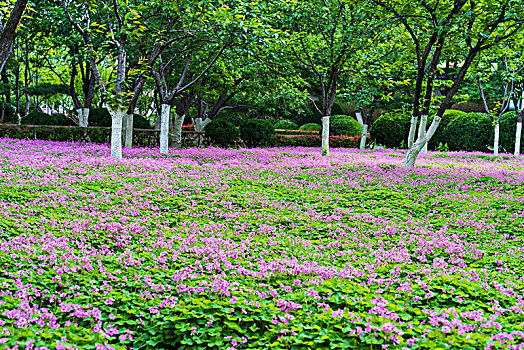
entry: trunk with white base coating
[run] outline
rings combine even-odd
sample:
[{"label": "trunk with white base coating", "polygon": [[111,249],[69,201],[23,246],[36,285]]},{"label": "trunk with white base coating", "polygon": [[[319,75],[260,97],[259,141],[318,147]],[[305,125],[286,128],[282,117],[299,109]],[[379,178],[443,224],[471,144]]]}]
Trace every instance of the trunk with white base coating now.
[{"label": "trunk with white base coating", "polygon": [[[422,114],[418,132],[418,138],[424,137],[422,136],[425,135],[426,131],[426,127],[428,115],[423,115]],[[427,153],[427,142],[423,147],[421,151],[421,152],[426,153]]]},{"label": "trunk with white base coating", "polygon": [[515,149],[514,152],[515,155],[520,155],[521,144],[522,128],[522,122],[517,122],[516,131]]},{"label": "trunk with white base coating", "polygon": [[408,141],[408,149],[411,149],[413,145],[414,141],[417,123],[417,119],[416,117],[412,117],[411,119],[410,132],[409,130]]},{"label": "trunk with white base coating", "polygon": [[173,124],[174,130],[173,129],[174,137],[174,145],[176,149],[181,149],[182,147],[182,129],[183,123],[185,116],[180,116],[177,114],[175,114],[174,125]]},{"label": "trunk with white base coating", "polygon": [[122,122],[126,111],[119,109],[112,109],[108,109],[111,116],[112,121],[111,136],[111,156],[117,158],[122,158]]},{"label": "trunk with white base coating", "polygon": [[368,125],[366,124],[364,124],[363,127],[362,135],[360,143],[360,150],[365,150],[367,134],[368,129]]},{"label": "trunk with white base coating", "polygon": [[494,137],[494,146],[493,152],[494,150],[494,155],[497,156],[499,155],[499,145],[500,129],[500,125],[498,122],[495,124]]},{"label": "trunk with white base coating", "polygon": [[171,107],[169,104],[161,104],[160,127],[160,154],[168,154],[169,135],[169,123]]},{"label": "trunk with white base coating", "polygon": [[322,119],[322,136],[321,151],[321,155],[326,157],[329,153],[329,123],[330,117],[325,115]]},{"label": "trunk with white base coating", "polygon": [[195,121],[195,131],[201,132],[204,131],[205,127],[211,122],[211,119],[206,117],[206,119],[202,120],[202,118],[196,118]]},{"label": "trunk with white base coating", "polygon": [[128,148],[132,148],[133,132],[133,118],[134,118],[133,114],[127,114],[125,118],[126,124],[125,143],[125,147]]},{"label": "trunk with white base coating", "polygon": [[362,113],[360,112],[356,112],[356,117],[359,124],[364,125],[363,119],[362,117]]},{"label": "trunk with white base coating", "polygon": [[423,137],[418,139],[409,150],[407,155],[402,166],[406,168],[414,166],[419,153],[420,153],[425,144],[429,141],[434,134],[441,120],[442,117],[436,116],[433,121],[428,130]]}]

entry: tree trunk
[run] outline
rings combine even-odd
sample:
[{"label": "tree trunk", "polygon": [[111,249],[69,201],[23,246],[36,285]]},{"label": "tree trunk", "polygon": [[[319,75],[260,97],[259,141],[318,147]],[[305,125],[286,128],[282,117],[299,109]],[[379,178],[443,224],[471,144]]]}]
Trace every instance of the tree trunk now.
[{"label": "tree trunk", "polygon": [[160,154],[168,154],[169,138],[169,123],[171,108],[170,104],[161,104],[160,127]]},{"label": "tree trunk", "polygon": [[363,127],[362,135],[360,143],[360,150],[365,150],[367,134],[368,130],[368,125],[366,124],[364,124]]},{"label": "tree trunk", "polygon": [[[422,114],[418,132],[418,138],[420,138],[424,136],[426,132],[427,117],[428,117],[427,115],[423,115]],[[421,151],[421,152],[426,153],[427,153],[427,142],[423,147]]]},{"label": "tree trunk", "polygon": [[515,146],[514,155],[520,155],[521,144],[522,128],[522,120],[521,120],[517,122],[516,129],[516,135]]},{"label": "tree trunk", "polygon": [[427,132],[422,137],[417,140],[409,150],[407,155],[404,161],[403,167],[406,168],[413,167],[419,154],[424,146],[431,138],[434,134],[437,129],[438,125],[440,124],[441,118],[437,115],[434,119]]},{"label": "tree trunk", "polygon": [[500,126],[499,122],[497,122],[495,123],[494,136],[494,146],[493,153],[494,151],[494,156],[498,156],[499,154],[499,144],[500,130]]},{"label": "tree trunk", "polygon": [[175,112],[174,126],[173,124],[174,141],[174,145],[176,149],[181,149],[182,147],[182,129],[183,123],[185,116],[181,116],[176,113]]},{"label": "tree trunk", "polygon": [[112,121],[111,136],[111,156],[117,158],[122,159],[122,123],[125,113],[126,112],[120,109],[116,109],[108,108],[108,110],[111,116]]},{"label": "tree trunk", "polygon": [[132,148],[133,136],[133,123],[134,115],[132,114],[126,114],[125,121],[126,121],[126,125],[125,130],[126,130],[125,135],[125,147],[128,148]]},{"label": "tree trunk", "polygon": [[330,116],[323,116],[322,121],[322,131],[321,152],[321,156],[325,156],[329,155],[329,124]]},{"label": "tree trunk", "polygon": [[11,13],[6,23],[4,28],[0,28],[0,48],[0,72],[1,74],[9,57],[13,49],[13,45],[16,35],[16,30],[21,19],[28,2],[28,0],[17,0]]},{"label": "tree trunk", "polygon": [[206,119],[202,120],[202,118],[195,118],[195,131],[201,132],[204,131],[205,127],[212,121],[211,119],[206,117]]},{"label": "tree trunk", "polygon": [[415,137],[417,122],[418,121],[416,117],[412,117],[411,119],[410,132],[409,130],[408,141],[408,146],[407,144],[408,149],[411,149],[413,145]]},{"label": "tree trunk", "polygon": [[356,117],[359,124],[364,125],[363,119],[362,117],[362,113],[360,112],[356,112]]},{"label": "tree trunk", "polygon": [[90,109],[88,108],[79,108],[78,110],[77,108],[78,118],[78,125],[81,127],[87,127],[88,125],[88,119],[90,111]]}]

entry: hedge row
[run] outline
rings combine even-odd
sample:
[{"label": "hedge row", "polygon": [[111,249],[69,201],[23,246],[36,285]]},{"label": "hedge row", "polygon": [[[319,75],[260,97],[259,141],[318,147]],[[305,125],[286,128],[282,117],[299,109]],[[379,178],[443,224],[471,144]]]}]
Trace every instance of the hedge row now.
[{"label": "hedge row", "polygon": [[[291,146],[314,147],[321,147],[321,135],[298,135],[294,136],[288,135],[277,135],[277,146]],[[340,135],[332,135],[329,137],[330,147],[333,148],[355,148],[359,147],[361,135],[354,136]]]}]

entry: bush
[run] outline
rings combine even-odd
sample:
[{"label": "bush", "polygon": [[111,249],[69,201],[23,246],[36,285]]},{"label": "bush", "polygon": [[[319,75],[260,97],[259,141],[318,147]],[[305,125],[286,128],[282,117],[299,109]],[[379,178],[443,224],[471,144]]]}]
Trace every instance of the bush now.
[{"label": "bush", "polygon": [[286,119],[282,119],[284,120],[279,120],[274,124],[274,128],[276,129],[291,130],[296,130],[298,129],[298,125],[294,122],[290,120]]},{"label": "bush", "polygon": [[35,110],[30,113],[22,118],[22,124],[31,125],[52,125],[69,126],[73,126],[75,123],[65,116],[60,114],[47,114],[42,112],[38,110]]},{"label": "bush", "polygon": [[399,148],[402,144],[407,145],[411,119],[411,114],[406,111],[399,110],[397,111],[387,112],[382,114],[373,124],[370,130],[371,140],[378,144],[383,145],[389,148]]},{"label": "bush", "polygon": [[211,142],[215,145],[221,147],[226,147],[233,146],[237,140],[240,134],[238,129],[230,122],[226,120],[215,119],[209,123],[206,127],[206,136],[210,138]]},{"label": "bush", "polygon": [[303,125],[297,130],[315,131],[321,131],[322,127],[318,124],[314,123],[308,123]]},{"label": "bush", "polygon": [[479,113],[467,113],[469,114],[460,115],[450,122],[443,131],[442,142],[448,145],[450,151],[480,151],[484,152],[488,151],[487,146],[491,143],[493,128],[491,119],[487,114]]},{"label": "bush", "polygon": [[[318,135],[295,135],[291,136],[277,135],[277,146],[289,146],[312,147],[321,147],[321,136],[317,134]],[[361,137],[360,135],[356,136],[338,135],[331,135],[329,138],[330,148],[357,148],[359,145]]]},{"label": "bush", "polygon": [[[4,117],[2,122],[8,124],[17,124],[18,122],[18,118],[16,112],[16,108],[13,106],[9,104],[5,103],[3,113],[4,113]],[[2,111],[1,108],[2,104],[0,102],[0,119],[2,115]]]},{"label": "bush", "polygon": [[[460,116],[468,114],[459,110],[454,110],[448,109],[450,110],[446,110],[442,117],[439,125],[435,133],[429,142],[428,149],[432,150],[436,150],[439,144],[443,143],[442,137],[443,131],[451,121],[455,119]],[[427,123],[427,129],[429,126],[433,122],[434,116],[429,116]],[[417,136],[418,134],[418,128],[417,130]]]},{"label": "bush", "polygon": [[[517,114],[514,112],[508,112],[501,116],[500,123],[500,146],[505,149],[506,152],[513,153],[515,150],[516,124],[517,126]],[[521,137],[521,148],[520,152],[522,155],[523,149],[523,141]]]},{"label": "bush", "polygon": [[245,142],[246,146],[251,147],[261,147],[270,146],[275,143],[275,129],[270,122],[266,120],[256,119],[251,119],[243,122],[240,127],[240,135],[241,139]]},{"label": "bush", "polygon": [[143,116],[136,114],[135,114],[133,118],[133,127],[137,129],[151,129],[152,127],[149,121]]},{"label": "bush", "polygon": [[330,135],[341,135],[354,136],[361,135],[363,129],[362,125],[358,123],[355,119],[350,116],[344,115],[334,115],[330,117]]},{"label": "bush", "polygon": [[111,117],[107,109],[105,108],[91,108],[88,120],[88,125],[90,126],[107,127],[111,127],[112,121],[111,122]]},{"label": "bush", "polygon": [[[232,124],[236,127],[240,127],[240,126],[244,120],[244,118],[243,118],[237,114],[233,113],[229,113],[223,112],[222,113],[215,117],[214,120],[220,120],[227,121]],[[206,129],[207,131],[207,126]]]}]

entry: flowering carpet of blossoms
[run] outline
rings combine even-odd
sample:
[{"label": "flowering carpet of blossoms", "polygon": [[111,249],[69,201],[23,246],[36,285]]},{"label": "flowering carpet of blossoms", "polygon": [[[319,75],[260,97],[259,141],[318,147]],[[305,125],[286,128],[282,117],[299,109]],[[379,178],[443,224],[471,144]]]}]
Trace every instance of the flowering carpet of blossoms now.
[{"label": "flowering carpet of blossoms", "polygon": [[524,157],[493,157],[478,153],[433,153],[422,155],[416,169],[401,169],[403,151],[334,150],[330,157],[320,158],[317,148],[226,150],[212,148],[175,151],[159,158],[157,149],[125,149],[123,161],[109,158],[107,145],[60,143],[0,139],[0,347],[8,349],[345,349],[524,349]]}]

